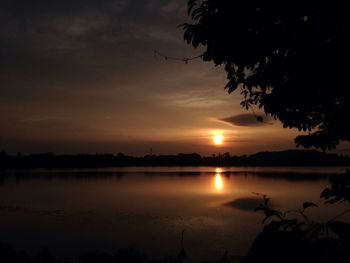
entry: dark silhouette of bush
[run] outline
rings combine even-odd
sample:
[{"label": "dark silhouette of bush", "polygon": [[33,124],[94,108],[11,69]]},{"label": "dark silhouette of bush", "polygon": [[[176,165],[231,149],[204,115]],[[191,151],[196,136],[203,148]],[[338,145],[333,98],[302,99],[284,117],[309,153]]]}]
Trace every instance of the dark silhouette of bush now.
[{"label": "dark silhouette of bush", "polygon": [[[291,210],[285,212],[271,208],[270,204],[270,200],[266,195],[258,194],[262,196],[263,200],[262,204],[256,208],[256,211],[262,211],[265,216],[262,223],[267,223],[260,234],[256,237],[247,255],[241,263],[267,262],[283,262],[290,263],[295,262],[308,263],[313,262],[336,263],[344,263],[350,261],[350,224],[345,222],[340,221],[342,216],[350,211],[350,208],[324,222],[315,222],[308,217],[306,212],[311,207],[317,207],[316,203],[304,202],[301,209]],[[349,196],[350,172],[342,175],[332,176],[330,179],[330,187],[325,189],[320,196],[326,199],[325,204],[334,204],[346,201],[350,202]]]}]

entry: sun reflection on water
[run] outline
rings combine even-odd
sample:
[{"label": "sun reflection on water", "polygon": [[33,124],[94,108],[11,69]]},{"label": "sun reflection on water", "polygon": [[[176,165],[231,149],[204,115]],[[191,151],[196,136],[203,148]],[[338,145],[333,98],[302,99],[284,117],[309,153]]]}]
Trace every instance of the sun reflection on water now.
[{"label": "sun reflection on water", "polygon": [[214,182],[214,186],[217,192],[221,192],[223,190],[224,186],[223,179],[221,173],[222,173],[222,169],[220,168],[216,168],[215,171],[216,172]]},{"label": "sun reflection on water", "polygon": [[215,171],[215,173],[219,174],[222,173],[222,168],[216,168]]}]

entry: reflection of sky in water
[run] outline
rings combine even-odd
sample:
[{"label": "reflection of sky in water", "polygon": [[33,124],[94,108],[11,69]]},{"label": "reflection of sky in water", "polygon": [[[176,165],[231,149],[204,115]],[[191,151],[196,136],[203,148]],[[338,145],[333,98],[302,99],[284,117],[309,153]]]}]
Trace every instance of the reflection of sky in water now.
[{"label": "reflection of sky in water", "polygon": [[[144,250],[149,254],[157,255],[157,251],[161,249],[163,255],[174,255],[178,251],[180,232],[185,229],[185,246],[194,259],[221,255],[226,248],[233,254],[241,254],[245,252],[256,234],[261,228],[262,215],[253,212],[241,205],[251,204],[244,198],[257,198],[251,192],[268,194],[277,208],[291,209],[300,207],[303,201],[313,201],[323,206],[318,194],[327,184],[327,179],[307,180],[287,180],[276,177],[256,177],[257,168],[239,173],[233,173],[238,170],[223,168],[186,168],[146,168],[116,169],[62,171],[38,171],[31,174],[24,172],[19,175],[4,175],[0,189],[0,223],[1,241],[10,243],[21,249],[36,250],[42,246],[49,246],[53,252],[65,255],[87,250],[112,251],[119,247],[135,246]],[[311,208],[309,215],[315,220],[329,217],[334,214],[335,206],[326,206],[319,209]],[[240,200],[239,206],[222,206],[234,200]],[[273,168],[271,172],[282,172],[277,168]],[[307,168],[305,172],[314,171]]]}]

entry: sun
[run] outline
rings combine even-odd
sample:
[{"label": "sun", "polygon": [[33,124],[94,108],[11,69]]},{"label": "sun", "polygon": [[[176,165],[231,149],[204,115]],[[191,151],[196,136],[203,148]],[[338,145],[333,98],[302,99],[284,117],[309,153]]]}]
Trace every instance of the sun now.
[{"label": "sun", "polygon": [[224,136],[220,134],[216,134],[218,135],[214,135],[213,138],[213,143],[216,145],[222,145],[224,140]]}]

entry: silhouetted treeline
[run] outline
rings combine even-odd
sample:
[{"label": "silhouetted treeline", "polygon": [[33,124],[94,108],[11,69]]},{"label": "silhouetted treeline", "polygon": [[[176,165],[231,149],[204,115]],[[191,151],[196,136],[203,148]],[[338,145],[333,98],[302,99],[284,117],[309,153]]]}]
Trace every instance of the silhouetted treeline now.
[{"label": "silhouetted treeline", "polygon": [[109,167],[132,166],[346,166],[350,165],[350,157],[336,154],[328,154],[317,151],[301,150],[289,150],[278,152],[262,152],[252,155],[232,156],[228,153],[210,156],[211,157],[202,157],[196,153],[186,154],[182,153],[175,155],[147,155],[143,157],[135,157],[122,154],[87,154],[65,155],[56,155],[52,153],[34,154],[26,155],[18,154],[15,156],[9,155],[4,152],[0,152],[0,169],[21,169],[44,168],[90,168]]}]

